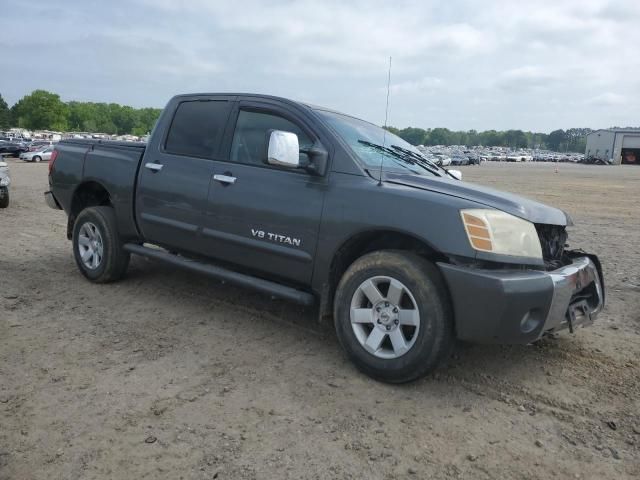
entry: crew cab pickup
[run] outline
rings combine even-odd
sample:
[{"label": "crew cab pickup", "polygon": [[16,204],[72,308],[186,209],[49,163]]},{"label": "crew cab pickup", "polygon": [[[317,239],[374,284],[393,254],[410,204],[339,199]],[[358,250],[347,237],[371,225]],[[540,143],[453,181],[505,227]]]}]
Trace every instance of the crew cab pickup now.
[{"label": "crew cab pickup", "polygon": [[572,222],[565,212],[528,199],[463,182],[458,172],[445,170],[402,139],[371,123],[335,111],[275,97],[245,94],[193,94],[173,97],[162,113],[147,144],[85,140],[61,140],[51,158],[47,204],[68,214],[67,237],[72,241],[74,258],[81,273],[93,283],[116,281],[125,274],[131,254],[141,255],[306,305],[316,305],[321,319],[332,319],[341,345],[358,368],[377,379],[392,382],[412,381],[434,368],[457,339],[475,342],[531,343],[552,332],[590,324],[604,306],[604,282],[597,256],[566,248],[567,227]]}]

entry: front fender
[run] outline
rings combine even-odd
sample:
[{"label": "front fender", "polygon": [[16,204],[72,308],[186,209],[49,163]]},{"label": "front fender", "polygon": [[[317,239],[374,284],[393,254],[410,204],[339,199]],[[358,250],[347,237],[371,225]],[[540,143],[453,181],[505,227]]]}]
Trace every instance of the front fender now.
[{"label": "front fender", "polygon": [[476,253],[470,246],[459,215],[459,209],[478,207],[476,203],[438,193],[425,191],[405,186],[384,183],[380,186],[370,177],[337,174],[333,172],[331,180],[331,189],[326,197],[321,222],[312,285],[315,291],[321,292],[324,284],[328,283],[331,265],[336,253],[353,236],[366,231],[394,231],[413,238],[428,246],[430,250],[443,257],[475,258]]}]

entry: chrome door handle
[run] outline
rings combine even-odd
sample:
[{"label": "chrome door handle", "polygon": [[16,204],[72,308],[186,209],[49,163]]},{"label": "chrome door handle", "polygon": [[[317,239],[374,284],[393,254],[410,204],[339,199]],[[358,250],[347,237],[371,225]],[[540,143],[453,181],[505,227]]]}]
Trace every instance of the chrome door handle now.
[{"label": "chrome door handle", "polygon": [[147,162],[144,167],[155,172],[162,170],[163,166],[162,164]]},{"label": "chrome door handle", "polygon": [[225,175],[217,174],[213,176],[214,180],[216,180],[222,183],[229,184],[234,184],[236,181],[236,177]]}]

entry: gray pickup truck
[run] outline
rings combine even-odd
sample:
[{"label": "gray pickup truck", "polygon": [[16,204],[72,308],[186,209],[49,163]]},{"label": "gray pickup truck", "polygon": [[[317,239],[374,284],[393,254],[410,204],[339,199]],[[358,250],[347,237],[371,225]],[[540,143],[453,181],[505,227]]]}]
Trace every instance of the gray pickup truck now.
[{"label": "gray pickup truck", "polygon": [[332,319],[341,345],[357,367],[374,378],[392,383],[414,380],[434,368],[449,351],[455,339],[476,342],[530,343],[549,333],[591,323],[604,306],[604,282],[597,256],[565,248],[570,217],[562,211],[527,199],[460,181],[458,172],[448,171],[426,158],[409,143],[371,123],[324,108],[269,96],[242,94],[197,94],[176,96],[167,104],[147,144],[68,139],[59,143],[50,161],[48,204],[68,214],[67,238],[72,239],[74,259],[83,275],[97,284],[116,280],[125,274],[131,253],[140,255],[303,304],[317,306],[320,319]]}]

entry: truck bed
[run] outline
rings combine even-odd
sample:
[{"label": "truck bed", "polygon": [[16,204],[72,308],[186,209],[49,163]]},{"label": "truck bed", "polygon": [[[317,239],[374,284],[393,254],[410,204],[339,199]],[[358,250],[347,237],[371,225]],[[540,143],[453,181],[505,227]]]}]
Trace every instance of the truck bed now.
[{"label": "truck bed", "polygon": [[50,182],[57,184],[57,199],[67,214],[73,214],[72,198],[78,188],[87,188],[93,180],[107,189],[111,202],[115,209],[120,231],[124,237],[137,237],[137,230],[134,214],[134,203],[137,172],[146,147],[145,143],[111,141],[87,139],[70,139],[59,142],[57,146],[58,154]]}]

